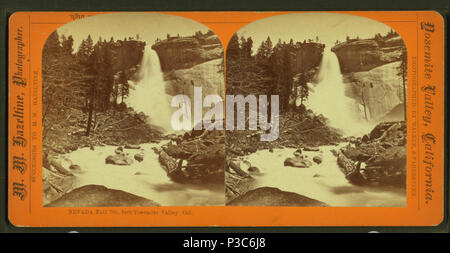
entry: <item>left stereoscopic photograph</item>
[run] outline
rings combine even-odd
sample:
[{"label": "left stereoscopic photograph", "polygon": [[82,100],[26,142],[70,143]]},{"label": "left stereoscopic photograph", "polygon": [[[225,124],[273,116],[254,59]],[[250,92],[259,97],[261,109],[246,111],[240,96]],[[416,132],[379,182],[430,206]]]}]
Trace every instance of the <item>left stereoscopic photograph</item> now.
[{"label": "left stereoscopic photograph", "polygon": [[208,131],[193,127],[199,123],[188,118],[190,127],[177,128],[176,116],[183,110],[191,113],[195,104],[190,102],[173,104],[172,98],[176,96],[183,100],[194,100],[195,89],[201,88],[200,96],[213,94],[224,98],[223,47],[217,35],[206,26],[189,19],[167,14],[145,13],[118,13],[96,15],[82,18],[61,26],[48,37],[42,52],[42,84],[43,206],[48,207],[130,206],[221,206],[225,204],[224,185],[225,135],[223,130]]}]

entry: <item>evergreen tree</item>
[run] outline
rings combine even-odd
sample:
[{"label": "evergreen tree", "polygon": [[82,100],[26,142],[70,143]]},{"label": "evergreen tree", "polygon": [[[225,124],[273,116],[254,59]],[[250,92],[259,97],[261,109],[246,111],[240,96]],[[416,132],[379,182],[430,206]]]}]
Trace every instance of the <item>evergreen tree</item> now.
[{"label": "evergreen tree", "polygon": [[240,49],[239,40],[237,34],[235,33],[231,38],[228,45],[227,50],[227,59],[232,58],[239,58],[240,56]]},{"label": "evergreen tree", "polygon": [[243,37],[241,37],[241,57],[245,57],[250,58],[252,55],[252,51],[253,41],[250,37],[246,39]]},{"label": "evergreen tree", "polygon": [[398,75],[402,78],[403,94],[404,120],[406,121],[407,116],[406,101],[407,101],[406,96],[406,92],[407,72],[407,51],[405,46],[403,45],[401,50],[400,64],[398,68]]},{"label": "evergreen tree", "polygon": [[72,36],[71,35],[66,39],[64,35],[62,38],[62,44],[61,42],[62,48],[62,54],[66,56],[71,56],[73,52],[73,43],[74,41]]}]

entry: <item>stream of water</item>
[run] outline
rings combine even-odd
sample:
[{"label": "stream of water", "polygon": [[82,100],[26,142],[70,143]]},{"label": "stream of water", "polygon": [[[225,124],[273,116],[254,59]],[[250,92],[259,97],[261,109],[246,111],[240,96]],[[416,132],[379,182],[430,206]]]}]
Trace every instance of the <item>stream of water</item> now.
[{"label": "stream of water", "polygon": [[193,185],[176,183],[170,180],[165,171],[158,162],[158,155],[153,152],[152,147],[160,146],[158,144],[141,144],[141,150],[133,149],[123,149],[132,157],[139,152],[144,152],[144,159],[142,162],[134,161],[132,165],[122,166],[109,164],[105,164],[105,158],[109,155],[114,155],[114,150],[118,147],[110,146],[95,147],[95,151],[88,148],[82,148],[66,155],[73,163],[78,165],[82,168],[82,172],[77,174],[76,187],[92,184],[104,186],[111,189],[121,190],[142,197],[152,200],[163,206],[207,206],[209,205],[220,206],[224,205],[224,189],[223,185],[210,185],[201,187]]},{"label": "stream of water", "polygon": [[256,175],[256,187],[268,186],[278,188],[285,191],[294,192],[326,203],[331,206],[353,207],[366,206],[380,206],[397,207],[406,206],[406,194],[405,189],[390,187],[363,187],[350,184],[340,170],[337,163],[337,159],[329,150],[339,148],[335,146],[321,146],[319,152],[303,151],[303,154],[312,160],[315,155],[319,155],[324,159],[320,165],[313,162],[312,166],[308,168],[300,168],[284,166],[284,160],[288,157],[293,157],[293,154],[296,149],[275,149],[273,153],[266,150],[262,150],[245,157],[252,165],[257,167],[261,170],[261,175]]}]

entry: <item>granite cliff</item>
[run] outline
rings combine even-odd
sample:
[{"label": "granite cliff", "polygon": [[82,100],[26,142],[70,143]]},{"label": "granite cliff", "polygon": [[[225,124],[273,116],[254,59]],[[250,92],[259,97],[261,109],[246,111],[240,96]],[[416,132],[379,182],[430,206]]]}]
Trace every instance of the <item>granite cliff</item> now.
[{"label": "granite cliff", "polygon": [[197,33],[193,36],[187,37],[170,37],[164,40],[157,41],[152,47],[157,53],[159,57],[162,71],[164,72],[164,78],[167,83],[166,91],[171,95],[186,94],[192,98],[194,85],[203,87],[203,95],[216,94],[223,96],[224,90],[223,59],[223,48],[220,39],[212,31],[205,34]]},{"label": "granite cliff", "polygon": [[[389,114],[391,119],[393,114],[390,112],[404,102],[403,93],[403,80],[401,74],[401,64],[405,47],[404,43],[401,37],[397,35],[383,37],[379,36],[372,39],[363,39],[351,40],[335,45],[331,50],[337,55],[345,83],[349,85],[346,90],[347,96],[351,97],[361,104],[366,104],[368,119],[378,121]],[[404,116],[402,110],[396,110],[395,117],[391,120],[403,120]]]}]

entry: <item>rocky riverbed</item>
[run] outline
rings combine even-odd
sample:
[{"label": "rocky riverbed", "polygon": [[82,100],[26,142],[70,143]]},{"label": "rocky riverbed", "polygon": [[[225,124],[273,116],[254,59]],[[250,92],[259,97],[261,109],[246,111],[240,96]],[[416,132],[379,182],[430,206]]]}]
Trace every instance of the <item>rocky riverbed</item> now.
[{"label": "rocky riverbed", "polygon": [[[286,148],[264,149],[242,156],[231,158],[227,161],[226,174],[226,200],[228,205],[284,205],[313,206],[318,205],[341,206],[406,206],[406,188],[404,184],[406,180],[406,131],[404,122],[388,122],[377,125],[369,134],[359,138],[351,137],[336,145],[302,146],[295,148]],[[258,194],[262,192],[267,192],[287,201],[269,200],[268,195]],[[277,189],[276,193],[264,190],[257,190],[265,187],[269,187]],[[306,199],[310,201],[298,202],[297,199]]]},{"label": "rocky riverbed", "polygon": [[[50,158],[47,168],[43,168],[43,187],[44,195],[43,204],[50,206],[74,206],[74,203],[79,203],[85,206],[92,206],[94,202],[101,206],[109,205],[120,206],[121,199],[127,204],[134,203],[139,205],[186,206],[199,205],[203,206],[212,205],[224,205],[223,184],[212,183],[199,185],[189,181],[182,182],[176,182],[172,180],[159,162],[159,153],[161,146],[167,144],[167,140],[158,144],[154,143],[124,146],[97,146],[89,148],[81,148],[69,153]],[[105,200],[100,200],[98,196],[103,196]]]}]

